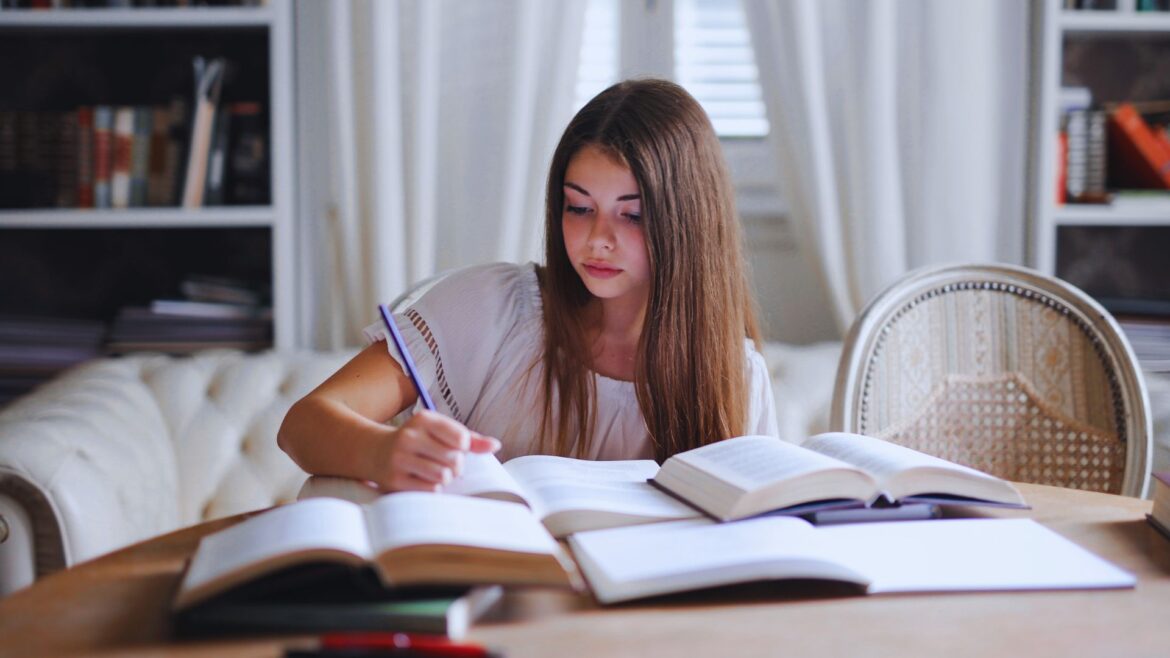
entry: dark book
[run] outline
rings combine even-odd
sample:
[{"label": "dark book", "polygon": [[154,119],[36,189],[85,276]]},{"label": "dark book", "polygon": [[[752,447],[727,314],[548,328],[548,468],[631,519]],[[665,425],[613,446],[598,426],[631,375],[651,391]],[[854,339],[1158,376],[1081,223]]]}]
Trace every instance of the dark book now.
[{"label": "dark book", "polygon": [[76,187],[76,208],[92,208],[94,204],[94,133],[94,108],[90,106],[83,106],[76,110],[77,133],[76,154],[77,162],[76,169],[77,177],[74,183]]},{"label": "dark book", "polygon": [[270,177],[268,135],[261,104],[257,102],[237,102],[228,106],[231,117],[228,145],[228,160],[225,203],[236,205],[265,205],[270,203]]},{"label": "dark book", "polygon": [[1150,513],[1146,516],[1150,524],[1170,540],[1170,471],[1152,473],[1153,499],[1153,505]]},{"label": "dark book", "polygon": [[503,589],[498,586],[443,586],[392,588],[381,587],[374,573],[338,565],[314,564],[294,568],[274,577],[263,578],[226,595],[214,598],[178,613],[175,618],[176,633],[186,637],[275,633],[378,632],[403,632],[442,635],[452,639],[464,638],[472,623],[490,610],[500,600]]}]

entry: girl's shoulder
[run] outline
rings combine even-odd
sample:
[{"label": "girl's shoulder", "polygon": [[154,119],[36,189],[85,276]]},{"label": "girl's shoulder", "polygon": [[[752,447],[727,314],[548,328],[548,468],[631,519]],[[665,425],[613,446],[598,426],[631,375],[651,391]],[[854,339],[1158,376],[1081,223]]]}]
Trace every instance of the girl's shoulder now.
[{"label": "girl's shoulder", "polygon": [[470,266],[454,270],[443,276],[426,292],[426,297],[450,298],[451,300],[479,306],[502,306],[529,311],[538,310],[541,302],[539,283],[534,263],[519,264],[502,262],[497,262]]}]

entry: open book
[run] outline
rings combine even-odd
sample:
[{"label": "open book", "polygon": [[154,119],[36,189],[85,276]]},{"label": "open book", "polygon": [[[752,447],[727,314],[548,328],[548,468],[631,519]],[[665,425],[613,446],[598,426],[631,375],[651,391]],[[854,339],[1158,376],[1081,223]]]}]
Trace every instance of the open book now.
[{"label": "open book", "polygon": [[543,585],[581,587],[574,563],[527,509],[511,503],[459,496],[409,492],[386,495],[365,506],[335,498],[314,498],[279,507],[203,538],[187,569],[173,604],[178,611],[219,594],[280,571],[314,564],[329,563],[371,568],[384,586],[467,584]]},{"label": "open book", "polygon": [[653,483],[720,520],[733,520],[814,503],[852,501],[869,505],[883,503],[985,504],[1013,507],[1027,507],[1017,488],[1002,479],[882,440],[857,434],[835,432],[816,435],[799,446],[768,436],[742,436],[703,446],[671,456],[653,478]]},{"label": "open book", "polygon": [[[595,461],[543,455],[518,456],[502,464],[494,455],[467,454],[463,474],[444,487],[444,492],[520,503],[526,505],[554,536],[561,537],[580,531],[701,516],[696,510],[649,484],[648,480],[658,471],[658,464],[651,460]],[[314,476],[307,481],[298,497],[335,496],[362,502],[374,500],[381,494],[371,485],[341,478]]]},{"label": "open book", "polygon": [[1136,578],[1030,519],[961,519],[911,523],[869,523],[818,528],[797,517],[768,516],[724,524],[702,519],[586,532],[572,536],[568,542],[599,603],[607,603],[746,582],[788,579],[822,579],[852,583],[867,593],[1125,588],[1134,587]]}]

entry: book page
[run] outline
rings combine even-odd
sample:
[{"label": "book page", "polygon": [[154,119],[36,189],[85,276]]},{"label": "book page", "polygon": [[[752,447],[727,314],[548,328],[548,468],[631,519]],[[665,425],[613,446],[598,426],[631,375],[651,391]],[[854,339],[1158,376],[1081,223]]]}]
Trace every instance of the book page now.
[{"label": "book page", "polygon": [[[1022,497],[1005,481],[977,470],[907,448],[888,441],[853,433],[831,432],[810,437],[804,444],[807,448],[851,464],[870,473],[891,496],[896,499],[908,494],[919,493],[954,493],[962,495],[974,495],[1002,501],[1023,502]],[[986,485],[973,491],[963,486],[963,482]]]},{"label": "book page", "polygon": [[570,545],[597,598],[604,603],[727,584],[786,578],[826,578],[866,584],[868,579],[855,571],[826,559],[827,553],[816,530],[805,521],[792,517],[763,517],[732,523],[719,523],[698,519],[578,533],[570,538]]},{"label": "book page", "polygon": [[503,466],[525,490],[535,512],[543,518],[553,514],[576,511],[597,511],[657,519],[688,518],[699,515],[693,508],[658,490],[647,482],[658,470],[658,464],[652,460],[594,461],[542,455],[531,455],[512,459]]},{"label": "book page", "polygon": [[464,465],[462,473],[451,482],[443,487],[443,493],[490,498],[530,504],[528,498],[523,489],[493,454],[468,453],[464,454]]},{"label": "book page", "polygon": [[335,498],[314,498],[276,508],[203,538],[185,574],[177,604],[184,604],[189,596],[183,595],[189,591],[191,596],[199,596],[219,581],[235,583],[262,572],[275,563],[292,563],[292,558],[309,553],[343,552],[367,561],[372,555],[361,506]]},{"label": "book page", "polygon": [[530,510],[519,504],[466,496],[417,492],[400,492],[386,495],[365,507],[371,543],[377,555],[404,546],[425,545],[467,546],[508,551],[544,554],[556,553],[559,547]]},{"label": "book page", "polygon": [[744,436],[717,442],[676,455],[670,459],[692,465],[696,469],[707,472],[747,492],[769,484],[826,469],[853,468],[849,465],[824,454],[820,454],[771,436]]},{"label": "book page", "polygon": [[872,577],[871,592],[982,591],[1133,587],[1136,580],[1133,576],[1030,519],[956,519],[924,522],[873,523],[817,528],[837,560]]}]

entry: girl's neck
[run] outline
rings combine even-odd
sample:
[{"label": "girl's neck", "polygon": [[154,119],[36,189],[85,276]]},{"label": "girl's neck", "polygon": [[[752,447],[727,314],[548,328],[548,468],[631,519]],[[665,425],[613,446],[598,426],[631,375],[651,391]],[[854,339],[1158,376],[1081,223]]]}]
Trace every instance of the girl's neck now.
[{"label": "girl's neck", "polygon": [[612,300],[595,299],[585,308],[584,321],[585,337],[591,352],[591,367],[594,372],[613,379],[632,381],[634,377],[637,348],[645,318],[645,305],[618,304]]}]

